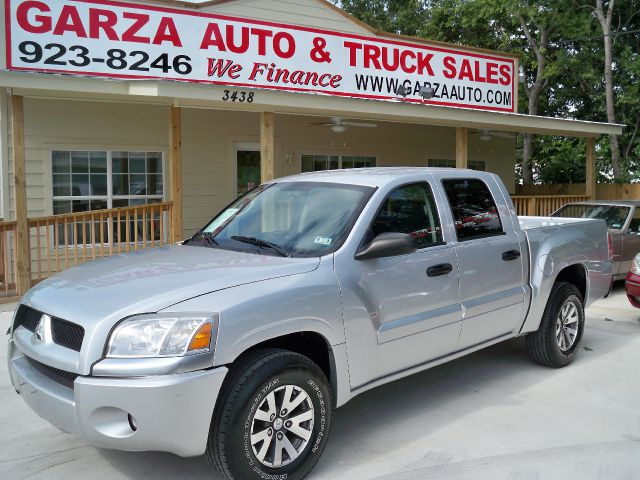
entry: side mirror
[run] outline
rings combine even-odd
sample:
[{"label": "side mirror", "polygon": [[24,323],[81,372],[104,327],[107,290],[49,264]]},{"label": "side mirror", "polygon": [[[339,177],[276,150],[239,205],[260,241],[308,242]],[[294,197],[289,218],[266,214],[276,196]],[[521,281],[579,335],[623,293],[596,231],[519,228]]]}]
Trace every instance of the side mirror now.
[{"label": "side mirror", "polygon": [[362,260],[394,256],[413,253],[418,249],[416,244],[414,238],[407,234],[390,232],[380,234],[375,237],[366,245],[361,247],[357,252],[355,256],[355,260]]}]

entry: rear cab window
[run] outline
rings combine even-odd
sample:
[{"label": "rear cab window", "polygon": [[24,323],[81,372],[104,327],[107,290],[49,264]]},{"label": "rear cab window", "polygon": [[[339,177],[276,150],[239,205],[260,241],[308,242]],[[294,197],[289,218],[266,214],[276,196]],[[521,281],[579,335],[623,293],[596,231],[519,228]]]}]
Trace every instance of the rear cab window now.
[{"label": "rear cab window", "polygon": [[505,234],[495,201],[486,183],[479,179],[443,179],[443,184],[453,217],[458,241],[464,241]]}]

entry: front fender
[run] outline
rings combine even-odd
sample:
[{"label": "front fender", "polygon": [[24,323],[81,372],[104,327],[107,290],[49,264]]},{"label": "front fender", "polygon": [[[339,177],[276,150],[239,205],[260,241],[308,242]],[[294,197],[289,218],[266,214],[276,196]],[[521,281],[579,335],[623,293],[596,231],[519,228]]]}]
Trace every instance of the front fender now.
[{"label": "front fender", "polygon": [[[210,311],[219,313],[219,327],[213,366],[229,365],[233,363],[240,355],[258,344],[293,333],[310,332],[319,334],[327,341],[333,356],[330,360],[335,366],[339,396],[344,400],[344,392],[350,391],[346,356],[345,339],[340,292],[331,261],[322,261],[317,269],[311,272],[287,276],[239,286],[211,293],[177,304],[164,311]],[[338,398],[338,404],[345,403]]]}]

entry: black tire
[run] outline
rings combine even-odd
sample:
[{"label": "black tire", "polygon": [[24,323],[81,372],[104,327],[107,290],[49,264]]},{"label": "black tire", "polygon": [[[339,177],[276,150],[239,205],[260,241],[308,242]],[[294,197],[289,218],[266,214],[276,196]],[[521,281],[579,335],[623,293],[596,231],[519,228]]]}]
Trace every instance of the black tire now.
[{"label": "black tire", "polygon": [[[253,352],[240,359],[226,380],[213,416],[205,455],[210,466],[223,478],[231,480],[240,480],[285,478],[289,480],[298,480],[304,478],[314,466],[320,457],[326,444],[331,424],[332,410],[332,399],[330,387],[324,373],[315,363],[305,356],[285,350],[275,349],[265,349]],[[311,432],[308,442],[299,452],[298,456],[288,464],[272,468],[257,459],[251,441],[254,416],[269,394],[283,395],[283,386],[291,385],[306,392],[308,399],[299,408],[305,408],[313,413],[313,426],[309,423],[304,424]],[[274,423],[271,452],[275,447],[275,435],[283,432],[292,435],[280,425],[281,430],[276,430]],[[282,458],[292,459],[283,449]],[[293,442],[302,441],[302,437],[294,437]]]},{"label": "black tire", "polygon": [[[578,350],[584,328],[585,316],[582,295],[575,285],[564,282],[556,282],[552,289],[538,330],[530,333],[526,336],[527,353],[534,362],[547,367],[558,368],[568,365],[574,358]],[[558,325],[558,318],[563,307],[568,301],[576,307],[578,317],[577,326],[578,331],[574,341],[569,348],[562,349],[556,336],[556,329]]]}]

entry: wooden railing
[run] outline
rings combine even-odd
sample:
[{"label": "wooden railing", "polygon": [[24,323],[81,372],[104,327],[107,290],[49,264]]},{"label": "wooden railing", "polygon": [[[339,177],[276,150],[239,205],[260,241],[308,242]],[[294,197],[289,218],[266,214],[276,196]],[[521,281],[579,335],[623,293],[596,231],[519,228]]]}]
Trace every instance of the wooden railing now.
[{"label": "wooden railing", "polygon": [[566,203],[589,200],[589,196],[585,195],[511,195],[512,199],[518,215],[529,216],[547,216],[549,215]]},{"label": "wooden railing", "polygon": [[[29,218],[28,220],[31,275],[31,283],[35,284],[53,274],[75,265],[91,260],[125,252],[153,247],[169,243],[172,237],[170,220],[173,206],[172,202],[166,202],[120,208]],[[0,300],[8,301],[21,294],[16,287],[16,261],[15,256],[16,238],[16,222],[0,222]]]},{"label": "wooden railing", "polygon": [[17,295],[16,276],[17,278],[16,264],[14,252],[16,235],[16,221],[9,221],[7,222],[0,222],[0,298],[4,297],[9,298]]},{"label": "wooden railing", "polygon": [[136,206],[33,218],[29,219],[31,250],[32,278],[34,282],[38,282],[54,273],[90,260],[124,252],[152,247],[168,243],[171,236],[168,228],[172,205],[168,202]]}]

